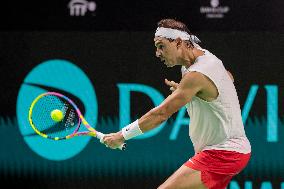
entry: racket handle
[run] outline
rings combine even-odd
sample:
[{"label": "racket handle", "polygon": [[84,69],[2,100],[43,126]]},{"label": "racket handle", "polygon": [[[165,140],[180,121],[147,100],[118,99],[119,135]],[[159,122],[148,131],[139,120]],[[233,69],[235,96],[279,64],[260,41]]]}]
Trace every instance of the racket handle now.
[{"label": "racket handle", "polygon": [[[105,134],[102,133],[97,131],[96,133],[96,137],[100,140],[100,143],[104,144],[103,137],[104,139]],[[119,149],[124,151],[126,148],[126,143],[121,144],[118,148],[119,148]]]}]

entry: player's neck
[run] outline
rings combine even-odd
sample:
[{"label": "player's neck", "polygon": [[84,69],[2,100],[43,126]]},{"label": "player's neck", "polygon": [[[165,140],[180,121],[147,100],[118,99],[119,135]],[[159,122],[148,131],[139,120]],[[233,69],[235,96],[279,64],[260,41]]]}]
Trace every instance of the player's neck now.
[{"label": "player's neck", "polygon": [[187,68],[189,67],[193,64],[194,64],[197,58],[198,57],[204,55],[204,52],[194,47],[192,48],[190,48],[186,49],[182,59],[183,59],[182,64],[184,66]]}]

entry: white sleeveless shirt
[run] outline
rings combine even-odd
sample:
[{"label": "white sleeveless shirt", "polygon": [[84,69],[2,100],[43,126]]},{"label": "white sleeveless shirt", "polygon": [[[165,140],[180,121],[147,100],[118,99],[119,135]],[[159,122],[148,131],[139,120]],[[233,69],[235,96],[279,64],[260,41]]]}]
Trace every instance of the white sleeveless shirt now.
[{"label": "white sleeveless shirt", "polygon": [[205,52],[205,54],[196,58],[194,65],[193,63],[187,70],[183,65],[182,70],[182,74],[189,72],[199,72],[208,77],[216,86],[219,94],[215,100],[208,102],[196,96],[194,96],[190,102],[186,105],[188,113],[190,117],[189,134],[194,147],[195,153],[205,150],[213,150],[211,149],[234,151],[241,153],[246,154],[251,152],[251,147],[245,133],[241,115],[240,105],[235,87],[221,60],[207,50],[199,48]]}]

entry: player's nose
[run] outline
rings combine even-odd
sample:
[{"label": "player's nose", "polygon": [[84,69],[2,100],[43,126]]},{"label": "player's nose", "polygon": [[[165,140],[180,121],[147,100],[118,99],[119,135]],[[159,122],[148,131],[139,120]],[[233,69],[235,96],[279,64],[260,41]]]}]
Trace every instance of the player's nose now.
[{"label": "player's nose", "polygon": [[161,56],[161,52],[157,50],[156,51],[156,57],[160,58],[159,57]]}]

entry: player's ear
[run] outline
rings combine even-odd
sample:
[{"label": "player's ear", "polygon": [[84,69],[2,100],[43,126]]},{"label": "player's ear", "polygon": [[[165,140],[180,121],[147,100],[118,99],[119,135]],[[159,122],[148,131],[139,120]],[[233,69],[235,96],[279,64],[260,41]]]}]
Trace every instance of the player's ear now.
[{"label": "player's ear", "polygon": [[182,42],[181,38],[177,37],[179,38],[175,39],[177,49],[178,48],[180,48],[182,44]]}]

